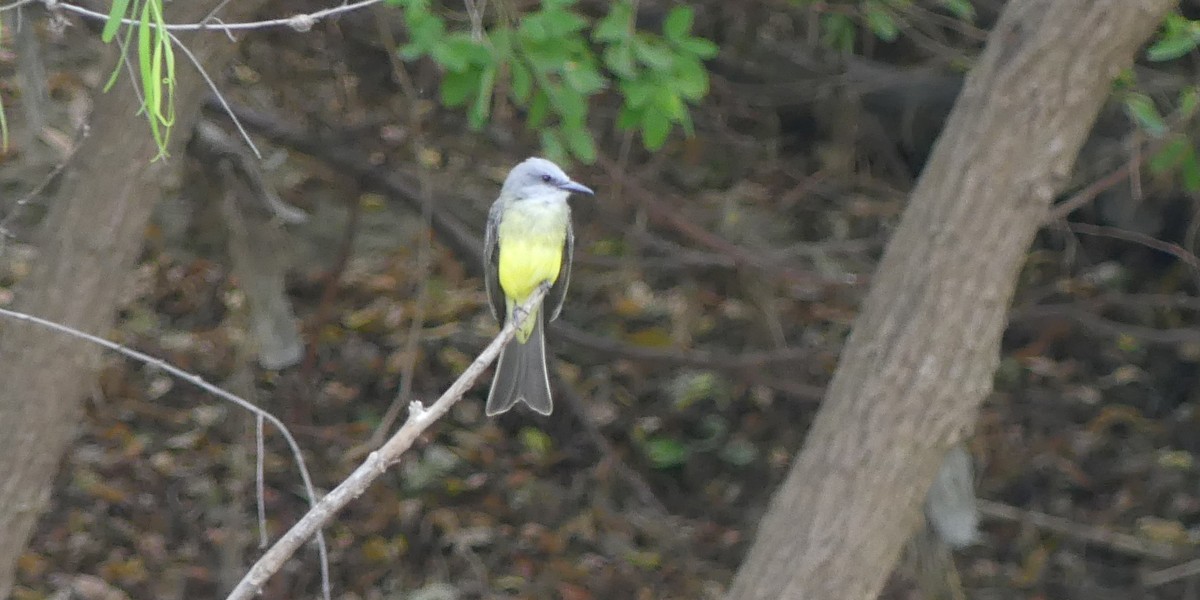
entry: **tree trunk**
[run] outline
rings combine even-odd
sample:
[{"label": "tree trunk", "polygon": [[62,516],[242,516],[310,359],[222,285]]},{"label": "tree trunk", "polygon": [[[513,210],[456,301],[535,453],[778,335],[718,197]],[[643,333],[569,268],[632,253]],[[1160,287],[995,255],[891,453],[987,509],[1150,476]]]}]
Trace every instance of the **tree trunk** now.
[{"label": "tree trunk", "polygon": [[[145,226],[162,190],[167,170],[176,167],[207,92],[202,79],[180,51],[176,92],[177,123],[169,149],[173,158],[167,163],[150,161],[158,154],[131,84],[127,79],[96,99],[88,136],[83,140],[54,197],[45,200],[50,209],[39,230],[39,254],[29,275],[17,286],[15,308],[92,333],[104,334],[111,326],[117,304],[126,291],[131,266],[142,243]],[[92,383],[97,359],[95,347],[25,324],[2,322],[0,326],[0,475],[0,598],[7,598],[13,585],[15,564],[47,500],[58,463],[74,433],[80,413],[80,399]],[[232,57],[235,45],[219,32],[179,35],[210,72],[219,72]],[[168,3],[168,23],[196,22],[221,2],[217,0]],[[263,0],[246,0],[226,5],[220,16],[227,21],[241,20],[250,16]]]},{"label": "tree trunk", "polygon": [[970,75],[874,277],[874,283],[844,351],[825,400],[801,452],[759,526],[756,539],[729,592],[728,599],[875,599],[919,518],[921,503],[946,451],[963,436],[991,388],[1005,316],[1026,251],[1055,194],[1067,180],[1080,147],[1110,91],[1110,83],[1175,3],[1168,0],[1011,0],[991,33],[985,51]]}]

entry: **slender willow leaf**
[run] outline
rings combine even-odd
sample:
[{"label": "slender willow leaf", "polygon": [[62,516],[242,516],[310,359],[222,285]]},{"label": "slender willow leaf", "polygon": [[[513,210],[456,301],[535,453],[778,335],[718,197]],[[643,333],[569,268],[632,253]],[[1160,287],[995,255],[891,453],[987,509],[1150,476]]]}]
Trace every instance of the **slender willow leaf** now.
[{"label": "slender willow leaf", "polygon": [[130,0],[114,0],[102,33],[102,40],[106,43],[110,43],[119,29],[126,14]]}]

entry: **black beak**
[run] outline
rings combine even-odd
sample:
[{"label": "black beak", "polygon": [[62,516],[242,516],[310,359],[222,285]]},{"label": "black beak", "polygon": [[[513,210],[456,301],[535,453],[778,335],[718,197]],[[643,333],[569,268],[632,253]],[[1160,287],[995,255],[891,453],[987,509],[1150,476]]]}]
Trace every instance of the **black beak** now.
[{"label": "black beak", "polygon": [[566,191],[590,195],[594,195],[593,190],[579,183],[573,181],[569,181],[559,185],[559,188]]}]

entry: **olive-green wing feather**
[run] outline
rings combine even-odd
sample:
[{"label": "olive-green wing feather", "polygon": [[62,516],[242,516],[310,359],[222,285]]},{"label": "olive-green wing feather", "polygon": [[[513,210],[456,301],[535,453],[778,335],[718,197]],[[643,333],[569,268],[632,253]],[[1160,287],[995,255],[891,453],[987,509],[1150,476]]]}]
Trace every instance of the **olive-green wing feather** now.
[{"label": "olive-green wing feather", "polygon": [[573,229],[568,216],[565,242],[563,248],[562,263],[558,277],[547,293],[543,303],[547,310],[548,322],[557,318],[562,310],[570,278],[571,272],[574,242]]},{"label": "olive-green wing feather", "polygon": [[498,263],[499,259],[498,246],[499,242],[498,235],[500,220],[503,209],[502,202],[498,200],[491,206],[485,232],[483,271],[484,269],[485,287],[489,303],[493,316],[503,325],[507,314],[506,301],[503,291],[500,287],[498,276]]}]

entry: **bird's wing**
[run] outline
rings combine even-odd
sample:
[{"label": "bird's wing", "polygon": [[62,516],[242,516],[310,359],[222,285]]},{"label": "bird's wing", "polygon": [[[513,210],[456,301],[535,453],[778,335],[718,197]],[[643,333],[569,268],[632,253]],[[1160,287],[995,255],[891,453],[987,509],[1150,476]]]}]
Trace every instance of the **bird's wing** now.
[{"label": "bird's wing", "polygon": [[548,310],[547,317],[547,322],[557,318],[563,306],[571,274],[574,240],[572,224],[568,215],[565,242],[563,248],[562,264],[558,278],[547,293],[544,304]]},{"label": "bird's wing", "polygon": [[486,291],[492,313],[499,322],[504,324],[507,312],[505,296],[499,284],[498,265],[499,257],[498,248],[499,240],[498,231],[504,204],[498,199],[491,207],[485,231],[484,252],[484,262],[483,266]]}]

